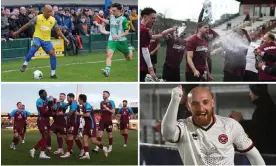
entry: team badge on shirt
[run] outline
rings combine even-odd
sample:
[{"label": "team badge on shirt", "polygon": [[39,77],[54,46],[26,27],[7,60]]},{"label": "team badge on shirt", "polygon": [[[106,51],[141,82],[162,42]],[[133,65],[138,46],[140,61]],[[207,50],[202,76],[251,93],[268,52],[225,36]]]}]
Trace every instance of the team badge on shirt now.
[{"label": "team badge on shirt", "polygon": [[220,143],[225,144],[228,142],[228,136],[224,134],[220,134],[222,135],[219,135],[218,139]]}]

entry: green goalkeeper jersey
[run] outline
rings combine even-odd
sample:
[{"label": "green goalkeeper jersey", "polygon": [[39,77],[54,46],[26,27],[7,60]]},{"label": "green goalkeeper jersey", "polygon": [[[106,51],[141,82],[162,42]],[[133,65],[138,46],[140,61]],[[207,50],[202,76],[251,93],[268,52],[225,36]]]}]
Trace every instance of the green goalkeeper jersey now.
[{"label": "green goalkeeper jersey", "polygon": [[[129,23],[127,19],[125,18],[127,17],[122,16],[122,15],[118,17],[116,17],[112,15],[110,18],[109,22],[110,26],[110,32],[109,39],[107,40],[112,41],[113,36],[116,36],[121,34],[125,32],[124,31],[129,29]],[[126,37],[122,37],[119,39],[115,41],[126,41],[127,39]]]}]

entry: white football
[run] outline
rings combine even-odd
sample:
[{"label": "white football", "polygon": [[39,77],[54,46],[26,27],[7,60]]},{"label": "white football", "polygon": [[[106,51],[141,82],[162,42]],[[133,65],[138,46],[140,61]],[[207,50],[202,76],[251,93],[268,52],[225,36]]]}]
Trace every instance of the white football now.
[{"label": "white football", "polygon": [[42,78],[43,78],[43,73],[41,71],[37,70],[35,72],[34,70],[33,77],[33,78],[38,80]]}]

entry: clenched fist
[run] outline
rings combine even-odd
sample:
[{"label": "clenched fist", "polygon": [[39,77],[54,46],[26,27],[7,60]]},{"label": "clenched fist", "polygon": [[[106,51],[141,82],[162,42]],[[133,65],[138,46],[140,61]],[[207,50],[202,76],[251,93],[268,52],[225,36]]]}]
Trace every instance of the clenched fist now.
[{"label": "clenched fist", "polygon": [[172,89],[172,96],[171,94],[172,99],[177,100],[179,100],[179,103],[181,101],[183,94],[183,90],[181,85],[178,85],[178,86]]}]

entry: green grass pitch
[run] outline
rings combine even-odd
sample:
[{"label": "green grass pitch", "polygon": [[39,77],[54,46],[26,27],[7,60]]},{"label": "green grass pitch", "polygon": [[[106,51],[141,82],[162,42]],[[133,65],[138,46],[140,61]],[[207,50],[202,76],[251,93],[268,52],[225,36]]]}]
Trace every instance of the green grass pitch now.
[{"label": "green grass pitch", "polygon": [[[40,138],[40,133],[37,131],[27,131],[26,134],[25,142],[23,145],[21,142],[17,145],[17,149],[15,150],[10,149],[10,145],[13,137],[13,133],[11,129],[2,129],[1,132],[2,137],[1,142],[2,145],[1,150],[2,165],[138,165],[138,131],[129,131],[129,138],[127,147],[123,147],[124,140],[119,131],[113,131],[113,149],[107,159],[104,155],[102,151],[97,154],[90,151],[96,147],[94,145],[90,144],[89,148],[90,152],[90,160],[80,160],[78,156],[79,151],[74,142],[74,155],[66,159],[63,159],[58,156],[51,153],[47,153],[52,159],[38,159],[38,157],[40,150],[36,151],[36,154],[34,159],[30,157],[29,152]],[[54,152],[57,148],[56,136],[52,134],[52,149]],[[108,140],[105,132],[102,140],[105,145],[108,145]],[[67,147],[64,143],[64,151]]]},{"label": "green grass pitch", "polygon": [[[57,57],[57,67],[56,72],[59,79],[50,79],[50,59],[40,59],[30,60],[27,70],[23,73],[19,71],[24,61],[24,59],[13,60],[9,61],[2,61],[2,68],[1,72],[2,76],[2,82],[35,82],[33,81],[42,82],[137,82],[138,72],[138,65],[137,50],[133,54],[133,61],[126,61],[122,53],[118,52],[114,53],[113,59],[110,76],[107,78],[103,76],[100,70],[105,67],[105,60],[106,54],[105,52],[97,53],[86,54],[75,56]],[[33,73],[35,70],[39,70],[43,72],[44,77],[40,80],[33,80]]]}]

